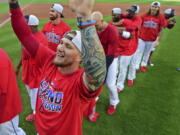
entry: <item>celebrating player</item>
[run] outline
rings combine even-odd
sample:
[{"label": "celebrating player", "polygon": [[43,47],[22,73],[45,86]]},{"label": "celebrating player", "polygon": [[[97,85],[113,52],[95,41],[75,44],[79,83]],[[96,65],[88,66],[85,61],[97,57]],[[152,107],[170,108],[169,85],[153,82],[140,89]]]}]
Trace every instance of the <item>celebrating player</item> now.
[{"label": "celebrating player", "polygon": [[6,53],[1,48],[0,51],[0,63],[1,61],[0,68],[0,76],[1,74],[0,81],[0,107],[1,105],[0,114],[0,135],[26,135],[26,134],[19,126],[19,114],[22,110],[22,106],[18,89],[18,84],[17,86],[16,78],[12,63],[10,59]]},{"label": "celebrating player", "polygon": [[[160,32],[161,32],[161,29],[167,26],[167,23],[165,19],[164,15],[160,14],[160,2],[159,2],[155,1],[157,2],[152,2],[150,7],[149,11],[141,16],[142,20],[142,25],[140,34],[139,38],[139,45],[138,49],[136,65],[136,68],[138,71],[141,64],[141,70],[142,72],[146,72],[147,69],[146,68],[150,53],[153,47],[156,42]],[[141,60],[142,58],[142,62]]]},{"label": "celebrating player", "polygon": [[[139,30],[141,25],[141,21],[140,17],[136,16],[139,11],[139,6],[137,5],[131,5],[127,10],[127,14],[123,15],[123,19],[118,22],[112,22],[112,24],[116,26],[118,29],[120,34],[119,35],[119,43],[118,50],[117,54],[119,55],[119,73],[117,81],[117,88],[118,92],[123,91],[124,89],[124,85],[126,77],[127,71],[129,71],[128,75],[128,84],[129,86],[133,86],[134,81],[133,81],[135,78],[135,69],[136,71],[135,64],[135,57],[134,55],[137,49],[138,43],[138,38]],[[129,70],[128,69],[129,66]]]},{"label": "celebrating player", "polygon": [[56,51],[56,49],[59,44],[61,39],[65,33],[71,30],[70,26],[60,19],[64,17],[63,15],[63,11],[64,9],[62,5],[58,4],[52,4],[52,6],[50,8],[49,15],[50,21],[45,24],[42,31],[44,31],[42,32],[46,35],[48,42],[48,47],[54,51]]},{"label": "celebrating player", "polygon": [[118,32],[115,27],[109,24],[103,20],[103,16],[101,12],[97,11],[94,11],[91,16],[93,20],[96,20],[96,25],[95,25],[98,35],[103,47],[106,57],[107,74],[106,79],[106,83],[108,87],[109,93],[110,104],[107,110],[107,113],[110,115],[114,114],[116,109],[116,107],[119,102],[119,101],[116,84],[116,72],[114,71],[117,71],[118,58],[116,54],[118,43]]},{"label": "celebrating player", "polygon": [[[17,0],[9,0],[10,2],[11,20],[13,29],[18,37],[22,44],[33,58],[37,61],[37,65],[42,68],[41,82],[39,86],[38,93],[36,108],[35,123],[37,131],[40,135],[51,135],[49,134],[58,135],[82,135],[82,113],[81,106],[82,102],[90,100],[96,97],[101,91],[101,87],[104,81],[106,73],[106,65],[104,52],[101,44],[96,33],[95,27],[94,26],[95,22],[90,20],[90,16],[91,12],[94,2],[93,0],[70,0],[70,6],[77,15],[78,25],[81,29],[81,31],[71,31],[65,34],[57,48],[56,53],[45,47],[38,41],[34,37],[28,27],[23,16],[18,3]],[[79,68],[82,61],[85,70]]]}]

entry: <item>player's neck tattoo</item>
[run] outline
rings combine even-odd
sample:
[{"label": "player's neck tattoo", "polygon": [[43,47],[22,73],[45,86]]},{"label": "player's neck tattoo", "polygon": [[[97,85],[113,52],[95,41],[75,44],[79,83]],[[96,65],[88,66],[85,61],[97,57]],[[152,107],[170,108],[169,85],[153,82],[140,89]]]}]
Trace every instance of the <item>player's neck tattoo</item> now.
[{"label": "player's neck tattoo", "polygon": [[92,27],[88,27],[81,30],[82,34],[82,58],[85,71],[86,74],[88,78],[88,85],[92,90],[96,90],[97,89],[101,86],[104,81],[106,74],[106,64],[104,51],[98,37],[94,26]]}]

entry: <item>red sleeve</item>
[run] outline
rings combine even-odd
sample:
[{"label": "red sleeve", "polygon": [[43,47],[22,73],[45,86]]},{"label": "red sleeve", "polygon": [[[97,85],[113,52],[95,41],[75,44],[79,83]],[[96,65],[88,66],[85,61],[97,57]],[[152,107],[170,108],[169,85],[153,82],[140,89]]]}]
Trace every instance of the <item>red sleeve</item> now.
[{"label": "red sleeve", "polygon": [[117,49],[118,49],[119,35],[117,29],[113,26],[112,25],[110,26],[114,29],[111,29],[110,34],[108,35],[110,35],[109,39],[108,48],[108,55],[116,55]]},{"label": "red sleeve", "polygon": [[[15,9],[11,9],[11,13],[12,13],[11,17],[11,21],[13,29],[16,34],[18,38],[21,42],[23,46],[24,46],[31,56],[36,58],[36,61],[41,61],[42,66],[46,61],[47,56],[49,56],[49,54],[52,54],[52,51],[46,47],[43,46],[34,36],[30,30],[20,9],[19,7]],[[38,53],[40,48],[43,50],[40,54]]]},{"label": "red sleeve", "polygon": [[33,35],[30,30],[20,9],[19,7],[15,9],[10,9],[11,13],[12,13],[11,16],[11,22],[13,29],[17,36],[19,40],[20,40],[22,44],[31,55],[32,56],[34,57],[36,54],[39,44],[39,43],[33,36]]},{"label": "red sleeve", "polygon": [[160,26],[164,28],[167,27],[167,21],[164,16],[165,15],[160,15]]},{"label": "red sleeve", "polygon": [[55,52],[48,48],[48,47],[41,45],[40,44],[38,51],[37,50],[37,55],[35,56],[36,64],[39,66],[37,67],[42,67],[46,64],[45,63],[49,61],[49,58],[55,55]]},{"label": "red sleeve", "polygon": [[1,75],[0,80],[1,83],[0,84],[0,95],[3,94],[5,94],[7,92],[8,80],[8,69],[9,69],[8,65],[3,65],[5,66],[0,66],[0,77]]}]

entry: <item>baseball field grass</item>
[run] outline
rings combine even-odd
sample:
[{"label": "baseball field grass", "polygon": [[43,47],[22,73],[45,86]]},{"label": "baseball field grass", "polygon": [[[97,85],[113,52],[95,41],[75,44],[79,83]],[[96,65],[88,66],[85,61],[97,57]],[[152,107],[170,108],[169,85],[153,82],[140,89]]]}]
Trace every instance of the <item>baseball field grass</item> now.
[{"label": "baseball field grass", "polygon": [[[180,40],[179,36],[180,32],[180,17],[176,16],[177,23],[174,29],[170,30],[165,29],[163,32],[163,35],[160,42],[160,46],[155,50],[152,61],[155,65],[154,67],[148,67],[148,73],[143,73],[141,72],[137,74],[134,87],[130,87],[126,86],[125,91],[119,94],[120,99],[120,103],[117,107],[116,115],[110,116],[106,114],[106,110],[109,103],[109,99],[107,87],[105,86],[101,95],[99,101],[97,105],[97,111],[100,115],[99,120],[95,123],[91,123],[85,118],[83,122],[83,127],[84,135],[180,135],[180,78],[180,72],[176,71],[176,67],[180,67]],[[3,48],[9,55],[15,67],[20,59],[20,44],[12,30],[11,25],[8,23],[0,29],[0,48]],[[18,82],[23,104],[23,111],[20,115],[20,126],[26,131],[27,135],[36,135],[34,124],[25,121],[25,117],[31,112],[30,109],[29,97],[28,96],[20,76],[18,78]],[[68,23],[75,29],[75,20],[64,20]],[[40,30],[44,23],[49,20],[41,20],[40,25]],[[106,20],[110,20],[110,17],[105,17]],[[44,1],[48,2],[47,0]]]}]

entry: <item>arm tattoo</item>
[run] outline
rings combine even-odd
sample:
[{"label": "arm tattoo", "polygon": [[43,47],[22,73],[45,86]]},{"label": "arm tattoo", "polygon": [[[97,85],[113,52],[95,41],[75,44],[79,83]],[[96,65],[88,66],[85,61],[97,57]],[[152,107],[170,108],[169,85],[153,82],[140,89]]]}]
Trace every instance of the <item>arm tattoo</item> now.
[{"label": "arm tattoo", "polygon": [[98,89],[102,84],[104,81],[106,74],[106,64],[104,51],[102,47],[101,42],[100,42],[96,32],[95,27],[88,27],[81,30],[82,36],[82,54],[83,66],[84,66],[87,84],[90,89],[91,90],[93,91]]}]

